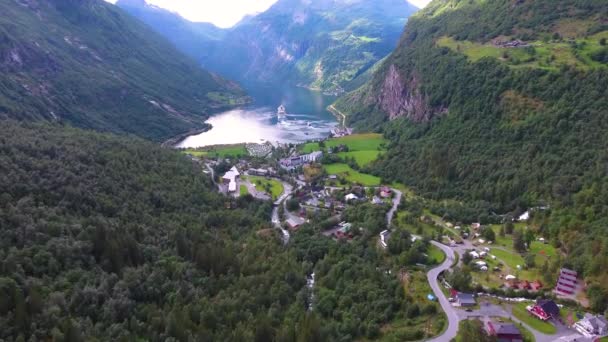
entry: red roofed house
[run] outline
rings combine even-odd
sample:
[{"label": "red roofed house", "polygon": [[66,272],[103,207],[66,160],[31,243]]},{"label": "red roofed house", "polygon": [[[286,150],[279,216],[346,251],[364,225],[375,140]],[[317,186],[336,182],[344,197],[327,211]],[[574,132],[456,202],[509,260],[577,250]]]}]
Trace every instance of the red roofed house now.
[{"label": "red roofed house", "polygon": [[530,283],[530,290],[535,291],[539,291],[543,286],[543,284],[538,280],[533,281],[535,282]]},{"label": "red roofed house", "polygon": [[539,299],[535,305],[527,307],[527,311],[534,316],[544,321],[548,320],[552,318],[560,318],[560,309],[554,301],[550,300]]},{"label": "red roofed house", "polygon": [[389,188],[385,186],[381,188],[380,196],[383,198],[388,198],[392,196],[392,190]]}]

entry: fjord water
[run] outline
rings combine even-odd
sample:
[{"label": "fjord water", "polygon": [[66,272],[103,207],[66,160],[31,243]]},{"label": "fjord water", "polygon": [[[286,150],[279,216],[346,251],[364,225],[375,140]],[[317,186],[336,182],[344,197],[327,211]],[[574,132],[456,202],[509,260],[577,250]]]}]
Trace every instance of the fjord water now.
[{"label": "fjord water", "polygon": [[[299,142],[327,137],[333,127],[337,125],[336,119],[326,108],[334,101],[336,97],[324,95],[320,92],[298,87],[280,85],[270,86],[258,86],[247,87],[247,92],[254,100],[252,105],[244,108],[232,110],[212,116],[207,122],[212,125],[212,129],[206,132],[188,137],[178,144],[178,148],[190,148],[226,144],[271,142],[272,143],[284,143]],[[286,107],[287,113],[286,118],[279,120],[277,116],[277,107],[282,104]]]}]

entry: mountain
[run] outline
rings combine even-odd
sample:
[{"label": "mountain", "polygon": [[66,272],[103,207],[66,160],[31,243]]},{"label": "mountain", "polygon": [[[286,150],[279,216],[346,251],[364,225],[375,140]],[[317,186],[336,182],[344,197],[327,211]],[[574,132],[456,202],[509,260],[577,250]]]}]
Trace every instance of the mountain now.
[{"label": "mountain", "polygon": [[[182,42],[196,34],[171,32],[164,27],[163,20],[142,14],[157,10],[148,5],[136,10],[132,0],[127,1],[121,0],[117,4],[153,27],[171,40],[184,51],[191,52],[197,48],[203,51],[197,58],[205,67],[228,77],[247,83],[267,83],[288,82],[307,87],[335,91],[345,87],[393,50],[408,17],[418,9],[404,0],[382,0],[378,1],[354,0],[280,0],[265,12],[254,16],[248,16],[234,27],[216,35],[217,40],[201,39],[198,48],[190,47]],[[183,23],[182,19],[166,11],[164,17],[173,16],[173,20]]]},{"label": "mountain", "polygon": [[204,121],[211,113],[245,102],[244,94],[238,86],[202,69],[192,60],[184,56],[162,37],[116,7],[101,0],[2,0],[0,10],[3,14],[0,21],[0,116],[22,120],[28,119],[57,121],[81,127],[120,133],[130,133],[155,140],[162,140],[191,130],[205,128]]},{"label": "mountain", "polygon": [[226,31],[209,23],[201,23],[191,22],[174,13],[153,5],[147,4],[145,0],[117,0],[116,5],[153,28],[159,33],[168,39],[180,50],[192,58],[199,59],[206,51],[206,47],[223,38]]},{"label": "mountain", "polygon": [[553,209],[536,225],[538,234],[549,236],[568,258],[567,264],[577,269],[592,284],[606,284],[605,271],[608,248],[590,248],[591,243],[605,246],[608,209],[606,186],[608,163],[608,62],[608,51],[608,7],[603,0],[574,1],[570,0],[507,0],[485,1],[435,0],[426,8],[411,18],[397,48],[382,64],[367,84],[340,99],[334,106],[348,115],[348,121],[361,129],[383,130],[391,140],[391,149],[374,168],[374,172],[388,180],[397,180],[412,186],[424,195],[437,200],[457,200],[454,205],[438,204],[447,216],[463,218],[463,204],[478,214],[468,216],[488,219],[489,214],[524,210],[533,206],[547,205]]}]

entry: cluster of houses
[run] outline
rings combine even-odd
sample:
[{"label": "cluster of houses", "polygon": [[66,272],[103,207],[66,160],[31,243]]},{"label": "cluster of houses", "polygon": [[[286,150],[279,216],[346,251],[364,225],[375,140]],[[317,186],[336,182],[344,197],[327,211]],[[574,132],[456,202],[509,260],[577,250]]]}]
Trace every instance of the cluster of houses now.
[{"label": "cluster of houses", "polygon": [[603,316],[586,314],[584,318],[575,323],[573,326],[576,330],[584,336],[590,338],[608,335],[608,320]]},{"label": "cluster of houses", "polygon": [[493,40],[493,45],[498,46],[496,47],[508,48],[525,47],[529,46],[529,44],[525,42],[518,39],[507,41],[505,41],[500,39],[497,39]]},{"label": "cluster of houses", "polygon": [[323,152],[319,151],[315,151],[308,154],[300,155],[282,159],[279,161],[279,165],[286,170],[292,170],[301,167],[306,164],[311,163],[316,163],[320,162],[323,156]]},{"label": "cluster of houses", "polygon": [[543,285],[541,281],[537,280],[530,282],[526,280],[510,279],[504,283],[505,288],[519,290],[524,290],[536,292],[536,291],[540,291],[543,287]]},{"label": "cluster of houses", "polygon": [[[604,316],[587,314],[571,326],[584,336],[590,338],[608,335],[608,321]],[[540,299],[533,305],[531,305],[526,308],[531,315],[543,321],[554,320],[561,320],[560,311],[560,307],[552,300],[544,299]]]},{"label": "cluster of houses", "polygon": [[352,128],[344,127],[336,127],[332,129],[331,132],[332,137],[342,137],[350,135],[353,133],[353,129]]}]

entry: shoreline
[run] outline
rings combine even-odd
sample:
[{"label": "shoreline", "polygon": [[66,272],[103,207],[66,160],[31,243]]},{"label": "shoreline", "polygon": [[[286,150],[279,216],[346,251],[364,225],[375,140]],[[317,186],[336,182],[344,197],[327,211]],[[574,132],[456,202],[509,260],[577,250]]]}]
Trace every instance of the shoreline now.
[{"label": "shoreline", "polygon": [[[346,127],[346,115],[334,107],[333,103],[332,105],[327,106],[327,110],[331,113],[336,117],[337,117],[339,122],[340,122],[341,127]],[[342,120],[339,119],[341,116]]]},{"label": "shoreline", "polygon": [[161,144],[161,147],[168,148],[176,148],[178,144],[190,136],[201,134],[209,131],[214,127],[206,122],[205,127],[188,131],[180,134],[168,139]]}]

